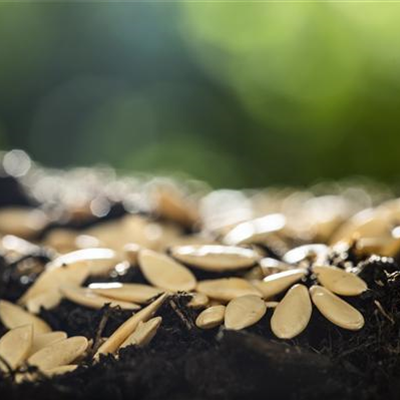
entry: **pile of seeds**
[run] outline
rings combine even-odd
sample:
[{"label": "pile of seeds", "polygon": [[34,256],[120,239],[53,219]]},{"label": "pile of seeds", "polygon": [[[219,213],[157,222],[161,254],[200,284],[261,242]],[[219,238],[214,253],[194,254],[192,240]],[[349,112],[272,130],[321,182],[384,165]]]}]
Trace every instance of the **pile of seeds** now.
[{"label": "pile of seeds", "polygon": [[[21,397],[31,397],[46,390],[48,397],[77,398],[74,385],[88,383],[81,397],[102,393],[101,386],[107,385],[104,393],[127,397],[130,386],[138,398],[239,398],[272,394],[293,398],[332,397],[368,399],[385,394],[389,399],[400,384],[400,340],[398,333],[400,318],[400,271],[396,262],[400,254],[400,200],[385,200],[371,196],[362,188],[341,188],[336,194],[322,195],[291,191],[209,191],[199,184],[183,187],[172,181],[119,179],[95,170],[86,171],[86,185],[81,172],[55,173],[36,168],[18,180],[12,177],[0,178],[0,194],[3,179],[15,186],[18,196],[0,209],[0,390]],[[57,186],[58,191],[53,191],[49,182]]]}]

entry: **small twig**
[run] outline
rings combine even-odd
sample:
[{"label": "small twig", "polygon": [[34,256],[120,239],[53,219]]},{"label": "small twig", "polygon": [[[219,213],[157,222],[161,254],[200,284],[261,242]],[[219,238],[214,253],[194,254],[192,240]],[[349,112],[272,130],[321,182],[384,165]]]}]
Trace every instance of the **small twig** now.
[{"label": "small twig", "polygon": [[96,352],[100,346],[101,342],[101,336],[110,316],[111,312],[111,308],[107,307],[104,311],[104,313],[100,321],[95,337],[91,352],[90,351],[90,356],[93,357],[93,356]]},{"label": "small twig", "polygon": [[385,317],[394,325],[395,323],[394,319],[386,312],[381,304],[378,300],[374,300],[374,302],[378,309],[382,314]]},{"label": "small twig", "polygon": [[174,311],[182,321],[184,323],[188,330],[190,330],[193,328],[192,323],[191,323],[173,300],[170,300],[169,303]]}]

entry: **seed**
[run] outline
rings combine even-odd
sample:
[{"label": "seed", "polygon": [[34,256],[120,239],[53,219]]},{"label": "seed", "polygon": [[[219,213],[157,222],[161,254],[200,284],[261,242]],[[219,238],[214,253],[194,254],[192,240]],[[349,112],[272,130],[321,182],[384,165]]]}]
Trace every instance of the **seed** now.
[{"label": "seed", "polygon": [[17,207],[8,207],[0,209],[0,232],[24,238],[29,238],[41,231],[48,222],[46,215],[41,210],[37,209]]},{"label": "seed", "polygon": [[255,324],[265,315],[267,308],[266,304],[259,296],[253,295],[245,295],[231,300],[226,307],[225,316],[225,328],[233,330],[240,330]]},{"label": "seed", "polygon": [[262,295],[256,288],[247,281],[241,278],[231,277],[233,278],[226,278],[211,280],[205,280],[198,283],[197,287],[197,291],[204,294],[213,299],[225,301],[229,301],[237,297],[251,294],[261,297]]},{"label": "seed", "polygon": [[58,251],[58,252],[63,253],[69,252],[76,249],[75,240],[77,236],[77,231],[72,230],[63,228],[56,228],[58,229],[53,229],[47,234],[43,243],[46,246],[52,247]]},{"label": "seed", "polygon": [[7,367],[1,360],[4,359],[11,368],[14,369],[20,365],[27,357],[32,344],[33,336],[33,327],[30,323],[30,325],[26,325],[15,328],[9,331],[0,339],[0,369],[6,372]]},{"label": "seed", "polygon": [[26,304],[27,301],[50,290],[50,291],[58,290],[59,286],[63,284],[73,284],[79,286],[84,282],[89,275],[90,270],[89,265],[86,261],[82,261],[73,264],[51,268],[47,268],[38,278],[19,300],[20,304]]},{"label": "seed", "polygon": [[51,377],[57,375],[61,375],[70,372],[75,371],[73,370],[77,369],[78,365],[61,365],[63,366],[56,367],[42,371],[46,376]]},{"label": "seed", "polygon": [[325,288],[316,285],[310,288],[311,297],[315,305],[321,313],[323,315],[332,323],[342,328],[350,330],[360,330],[364,325],[364,318],[361,313],[349,304]]},{"label": "seed", "polygon": [[266,304],[267,308],[276,308],[278,306],[279,302],[275,301],[267,301]]},{"label": "seed", "polygon": [[61,331],[55,331],[53,332],[45,333],[38,335],[34,335],[33,340],[33,342],[29,352],[29,356],[35,353],[45,347],[59,341],[67,339],[67,335],[65,332]]},{"label": "seed", "polygon": [[124,341],[120,347],[120,349],[130,345],[144,346],[148,344],[152,340],[156,333],[162,321],[162,317],[156,317],[151,319],[146,322],[140,321],[137,327],[133,333]]},{"label": "seed", "polygon": [[296,284],[289,290],[274,311],[271,321],[271,330],[278,338],[285,339],[290,339],[300,334],[307,326],[310,320],[312,311],[312,307],[309,294],[307,289],[304,285]]},{"label": "seed", "polygon": [[29,312],[35,314],[39,314],[41,307],[47,310],[51,309],[57,306],[60,302],[62,297],[58,290],[48,290],[44,292],[31,298],[26,302],[26,306]]},{"label": "seed", "polygon": [[292,264],[297,264],[304,260],[311,258],[315,262],[321,263],[325,263],[327,257],[329,252],[329,248],[324,244],[310,244],[308,245],[303,245],[290,250],[284,255],[282,259],[285,263]]},{"label": "seed", "polygon": [[138,261],[138,256],[141,249],[141,248],[142,247],[135,243],[127,243],[124,247],[123,249],[127,260],[132,265],[137,265]]},{"label": "seed", "polygon": [[167,298],[168,294],[165,293],[146,307],[138,312],[122,324],[100,347],[95,355],[95,359],[97,360],[101,354],[114,353],[119,347],[136,328],[141,321],[145,322],[149,320],[155,313]]},{"label": "seed", "polygon": [[260,260],[259,263],[260,266],[264,275],[264,277],[270,275],[288,270],[293,269],[293,266],[289,264],[283,262],[272,258],[267,257]]},{"label": "seed", "polygon": [[123,284],[115,282],[110,283],[93,283],[88,286],[94,293],[113,299],[131,302],[141,303],[145,303],[152,298],[162,293],[163,290],[155,288],[151,286],[143,284],[137,284],[131,283]]},{"label": "seed", "polygon": [[26,311],[22,308],[16,305],[4,300],[0,300],[0,318],[3,324],[9,329],[13,329],[23,325],[33,324],[34,334],[39,334],[48,332],[52,331],[49,325],[41,319],[33,315]]},{"label": "seed", "polygon": [[180,261],[208,271],[225,271],[234,270],[242,268],[247,268],[255,264],[260,258],[259,254],[253,250],[234,246],[210,245],[189,245],[187,246],[177,246],[172,248],[171,251],[172,256]]},{"label": "seed", "polygon": [[209,303],[209,297],[202,293],[192,292],[194,293],[188,293],[193,297],[187,305],[189,307],[196,309],[204,307]]},{"label": "seed", "polygon": [[60,287],[60,291],[63,296],[69,300],[73,302],[89,308],[100,309],[106,304],[110,304],[111,307],[115,307],[119,306],[123,309],[131,310],[135,310],[140,308],[140,306],[134,303],[124,302],[125,301],[112,300],[109,298],[98,295],[94,293],[89,289],[75,286],[68,285],[64,285]]},{"label": "seed", "polygon": [[268,299],[282,292],[290,287],[295,283],[302,279],[306,275],[307,271],[306,269],[298,268],[270,275],[265,277],[263,281],[254,281],[252,282],[263,295],[264,298]]},{"label": "seed", "polygon": [[218,326],[222,324],[224,320],[226,307],[223,305],[215,305],[217,306],[212,306],[202,311],[198,316],[196,320],[196,326],[202,329],[210,329]]},{"label": "seed", "polygon": [[276,213],[278,214],[270,214],[263,217],[244,222],[237,225],[224,237],[223,242],[229,245],[250,244],[262,243],[273,233],[282,230],[286,223],[286,219],[284,215]]},{"label": "seed", "polygon": [[67,266],[83,262],[88,262],[89,273],[93,275],[100,275],[108,273],[113,267],[121,261],[121,259],[114,250],[107,248],[87,248],[85,249],[77,250],[60,256],[47,265],[46,269],[58,268],[67,265]]},{"label": "seed", "polygon": [[144,275],[149,282],[155,286],[168,290],[175,291],[192,291],[196,286],[196,280],[193,274],[185,267],[179,264],[169,257],[151,250],[145,250],[140,251],[139,258],[139,264]]},{"label": "seed", "polygon": [[42,370],[46,370],[70,364],[72,362],[85,352],[88,346],[88,342],[86,338],[82,336],[77,336],[59,341],[43,348],[28,358],[28,364],[36,366]]},{"label": "seed", "polygon": [[326,266],[314,266],[313,271],[316,275],[318,281],[322,285],[331,291],[337,294],[347,296],[352,296],[359,295],[367,290],[367,284],[360,278],[354,274],[345,271],[341,269],[336,267]]}]

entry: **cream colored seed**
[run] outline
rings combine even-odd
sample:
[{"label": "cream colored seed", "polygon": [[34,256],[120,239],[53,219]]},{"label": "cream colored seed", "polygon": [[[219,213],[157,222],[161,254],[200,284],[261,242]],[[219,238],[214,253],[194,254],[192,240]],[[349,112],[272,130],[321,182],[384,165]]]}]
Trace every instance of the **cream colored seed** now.
[{"label": "cream colored seed", "polygon": [[208,308],[204,310],[200,313],[196,319],[196,326],[202,329],[211,329],[216,327],[222,324],[224,320],[226,307],[223,305],[216,305]]},{"label": "cream colored seed", "polygon": [[132,265],[137,265],[139,253],[141,249],[141,246],[135,243],[128,243],[124,246],[123,250],[125,254],[125,256],[128,262]]},{"label": "cream colored seed", "polygon": [[337,294],[345,296],[355,296],[360,294],[367,290],[367,284],[360,278],[354,274],[347,272],[342,269],[336,267],[328,266],[314,266],[313,271],[315,274],[319,283],[331,291]]},{"label": "cream colored seed", "polygon": [[130,345],[144,346],[148,344],[152,340],[156,333],[162,321],[162,317],[156,317],[151,319],[146,322],[140,321],[137,327],[133,333],[124,341],[120,347],[120,349]]},{"label": "cream colored seed", "polygon": [[312,301],[321,313],[323,315],[332,323],[342,328],[350,330],[360,330],[364,325],[364,318],[361,313],[349,304],[325,288],[320,286],[314,285],[310,290]]},{"label": "cream colored seed", "polygon": [[33,324],[34,334],[39,334],[44,333],[52,331],[51,330],[50,326],[44,321],[38,317],[33,315],[26,311],[22,308],[14,304],[4,300],[0,300],[0,319],[7,328],[12,329],[24,325]]},{"label": "cream colored seed", "polygon": [[20,304],[26,304],[28,300],[41,295],[45,292],[58,289],[61,284],[73,284],[78,286],[82,284],[86,279],[89,276],[90,270],[89,264],[85,261],[81,261],[73,264],[51,268],[47,268],[38,278],[19,300]]},{"label": "cream colored seed", "polygon": [[267,301],[266,304],[267,308],[276,308],[278,306],[279,302],[275,301]]},{"label": "cream colored seed", "polygon": [[187,246],[176,246],[171,249],[171,253],[173,257],[180,261],[208,271],[226,271],[247,268],[255,264],[260,258],[259,254],[253,250],[234,246],[210,245],[189,245]]},{"label": "cream colored seed", "polygon": [[28,364],[36,366],[42,370],[46,370],[70,364],[72,362],[85,352],[88,346],[88,342],[86,338],[82,336],[75,336],[52,344],[43,348],[28,358]]},{"label": "cream colored seed", "polygon": [[143,284],[128,283],[120,284],[122,283],[113,282],[111,283],[93,283],[89,285],[89,288],[95,293],[112,299],[130,302],[145,303],[152,298],[162,293],[164,291],[161,289],[155,288],[151,286]]},{"label": "cream colored seed", "polygon": [[56,307],[60,302],[62,298],[61,294],[60,294],[59,290],[55,289],[51,289],[46,291],[31,298],[26,302],[26,307],[30,313],[37,314],[40,312],[41,307],[47,310]]},{"label": "cream colored seed", "polygon": [[65,365],[61,366],[49,369],[42,371],[46,376],[51,377],[57,375],[61,375],[66,373],[71,372],[77,369],[78,365]]},{"label": "cream colored seed", "polygon": [[247,281],[243,279],[234,277],[232,278],[226,278],[211,280],[205,280],[198,283],[197,287],[197,291],[204,294],[213,299],[225,301],[229,301],[237,297],[246,295],[251,294],[261,297],[262,295],[256,288]]},{"label": "cream colored seed", "polygon": [[60,289],[61,294],[67,299],[73,302],[89,308],[100,309],[106,304],[110,304],[111,307],[115,307],[119,306],[123,309],[132,310],[136,310],[140,308],[138,304],[127,302],[115,300],[93,293],[90,289],[73,286],[62,285]]},{"label": "cream colored seed", "polygon": [[264,275],[264,277],[267,276],[277,273],[293,269],[293,266],[289,264],[277,260],[272,258],[267,257],[260,260],[259,263],[260,266]]},{"label": "cream colored seed", "polygon": [[271,329],[275,336],[282,339],[290,339],[300,334],[307,326],[310,320],[312,311],[312,307],[309,294],[307,288],[303,285],[296,283],[288,292],[275,309],[271,321]]},{"label": "cream colored seed", "polygon": [[152,284],[157,287],[172,291],[192,291],[196,286],[196,279],[190,270],[178,263],[168,256],[146,249],[140,252],[139,257],[139,264],[142,271],[147,280]]},{"label": "cream colored seed", "polygon": [[145,308],[141,310],[134,315],[122,324],[100,347],[95,355],[95,359],[98,359],[101,354],[114,353],[119,347],[136,328],[141,321],[145,322],[149,320],[155,313],[168,297],[168,294],[165,293]]},{"label": "cream colored seed", "polygon": [[306,259],[311,258],[315,262],[321,263],[325,263],[327,257],[329,252],[329,248],[324,244],[309,244],[307,245],[303,245],[290,250],[286,253],[282,258],[285,263],[292,264],[297,264]]},{"label": "cream colored seed", "polygon": [[26,325],[15,328],[7,332],[0,340],[0,369],[7,372],[7,366],[2,362],[2,358],[7,362],[8,366],[14,369],[20,365],[27,357],[32,344],[33,336],[33,327],[30,323],[30,325]]},{"label": "cream colored seed", "polygon": [[225,328],[233,330],[240,330],[255,324],[265,315],[267,308],[266,304],[259,296],[251,295],[245,295],[231,300],[226,307],[225,316]]},{"label": "cream colored seed", "polygon": [[192,298],[187,305],[192,308],[196,309],[204,307],[209,303],[209,297],[202,293],[192,292],[194,293],[189,293],[192,297]]},{"label": "cream colored seed", "polygon": [[307,270],[305,269],[298,268],[270,275],[265,277],[263,281],[254,281],[252,282],[263,295],[264,298],[268,299],[282,292],[287,289],[300,280],[306,276]]},{"label": "cream colored seed", "polygon": [[31,355],[35,353],[45,347],[57,342],[67,339],[67,335],[65,332],[61,331],[55,331],[53,332],[45,333],[37,335],[34,335],[32,345],[29,351],[29,355]]},{"label": "cream colored seed", "polygon": [[286,220],[283,214],[270,214],[263,217],[240,223],[236,226],[224,237],[223,241],[229,245],[233,245],[257,243],[261,243],[267,239],[272,233],[280,231],[285,227]]},{"label": "cream colored seed", "polygon": [[54,248],[57,252],[64,253],[72,251],[76,249],[75,240],[77,236],[77,232],[73,230],[61,228],[51,230],[48,234],[47,234],[43,243],[46,247],[47,246]]}]

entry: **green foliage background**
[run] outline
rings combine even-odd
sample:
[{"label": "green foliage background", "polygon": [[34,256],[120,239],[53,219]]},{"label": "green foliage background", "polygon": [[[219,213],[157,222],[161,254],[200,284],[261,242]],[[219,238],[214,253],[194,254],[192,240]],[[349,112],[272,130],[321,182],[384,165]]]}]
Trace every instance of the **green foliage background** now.
[{"label": "green foliage background", "polygon": [[400,3],[336,2],[192,2],[160,3],[4,3],[0,5],[0,145],[3,149],[24,148],[35,159],[49,166],[88,165],[107,162],[120,169],[161,173],[180,171],[207,181],[216,186],[245,187],[273,184],[308,184],[319,180],[361,175],[396,184],[399,178],[400,116]]}]

